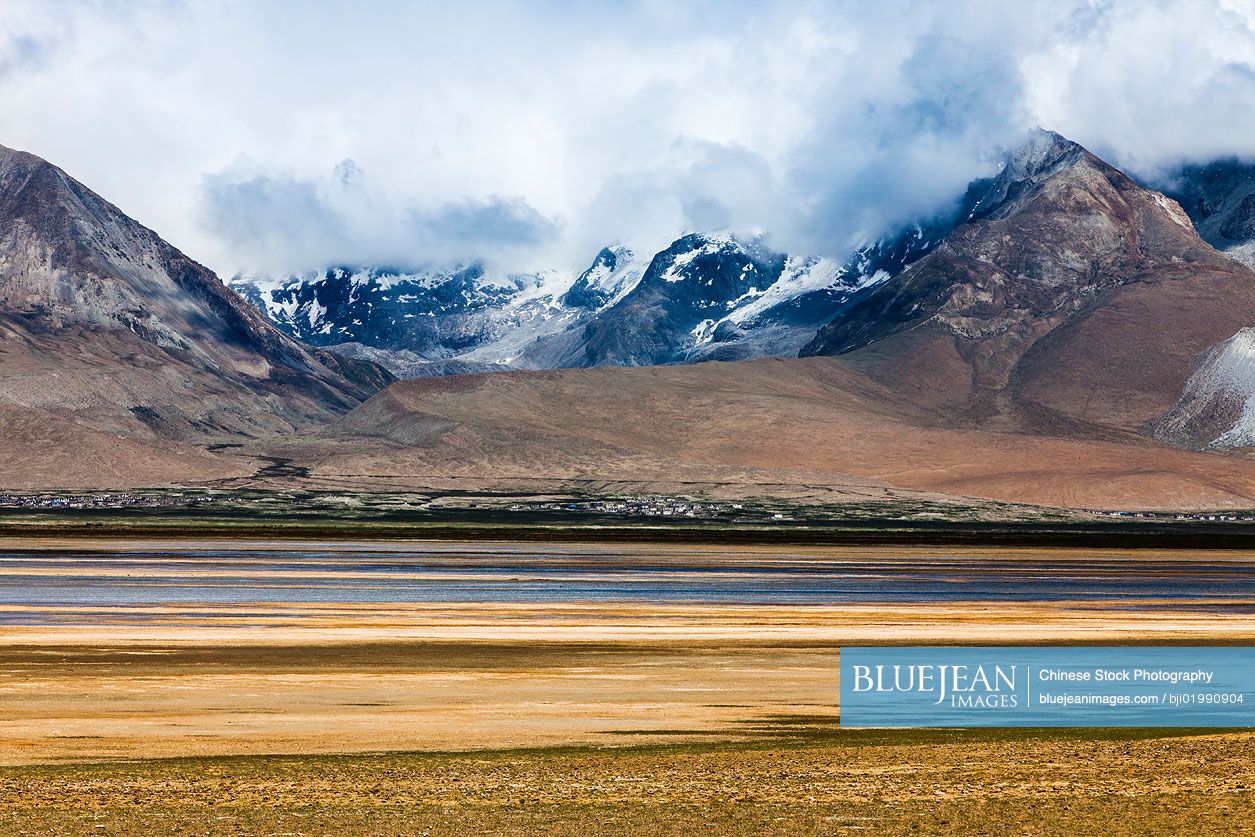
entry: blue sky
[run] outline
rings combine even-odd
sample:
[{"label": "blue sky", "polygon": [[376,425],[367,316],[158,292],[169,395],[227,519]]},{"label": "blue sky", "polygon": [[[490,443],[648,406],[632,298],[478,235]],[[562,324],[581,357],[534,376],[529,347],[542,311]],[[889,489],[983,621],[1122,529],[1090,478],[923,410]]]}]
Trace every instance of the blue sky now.
[{"label": "blue sky", "polygon": [[1036,125],[1053,128],[1147,178],[1184,161],[1233,154],[1255,157],[1255,4],[1254,0],[938,2],[484,2],[448,3],[354,2],[6,0],[0,12],[0,143],[40,153],[220,272],[305,270],[337,262],[415,264],[485,259],[505,269],[586,263],[603,243],[656,249],[689,229],[764,230],[782,250],[837,255],[913,216],[936,210]]}]

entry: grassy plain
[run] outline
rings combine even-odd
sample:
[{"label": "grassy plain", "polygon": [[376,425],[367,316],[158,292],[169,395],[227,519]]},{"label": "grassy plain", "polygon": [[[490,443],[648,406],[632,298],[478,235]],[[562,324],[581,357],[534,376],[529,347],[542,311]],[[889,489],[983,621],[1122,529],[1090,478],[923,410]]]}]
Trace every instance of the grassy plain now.
[{"label": "grassy plain", "polygon": [[7,834],[333,834],[337,835],[412,834],[922,834],[1248,834],[1255,822],[1255,734],[1113,731],[846,732],[792,717],[788,723],[764,723],[750,740],[609,748],[572,747],[456,753],[395,753],[337,756],[272,756],[151,760],[120,763],[45,765],[8,768],[0,772],[0,830]]},{"label": "grassy plain", "polygon": [[[860,731],[838,728],[838,651],[841,645],[891,643],[1247,643],[1255,641],[1255,595],[1253,599],[865,604],[810,606],[588,602],[404,603],[301,602],[82,606],[64,623],[33,606],[6,605],[0,636],[0,834],[500,834],[1163,833],[1250,833],[1255,822],[1255,732],[1167,730]],[[675,561],[767,561],[762,552],[673,547]],[[1132,552],[1087,552],[1105,572],[1118,572]],[[1241,568],[1251,556],[1217,551],[1205,559]],[[1164,572],[1187,555],[1164,552]],[[1031,569],[1036,551],[1014,557]],[[75,542],[97,554],[109,544]],[[168,563],[159,573],[190,572]],[[130,541],[112,548],[150,548]]]}]

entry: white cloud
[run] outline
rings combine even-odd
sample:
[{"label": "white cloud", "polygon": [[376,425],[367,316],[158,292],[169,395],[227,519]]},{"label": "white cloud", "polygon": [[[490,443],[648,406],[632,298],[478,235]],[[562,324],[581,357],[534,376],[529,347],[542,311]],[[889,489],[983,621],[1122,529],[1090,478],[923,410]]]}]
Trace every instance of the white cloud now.
[{"label": "white cloud", "polygon": [[1104,5],[1093,10],[1067,37],[1022,59],[1027,79],[1026,97],[1036,118],[1116,162],[1149,177],[1186,161],[1203,161],[1227,154],[1255,158],[1255,5],[1246,0],[1180,0],[1173,2],[1124,3]]},{"label": "white cloud", "polygon": [[468,261],[468,254],[495,258],[504,269],[529,256],[529,251],[552,242],[560,233],[560,222],[544,216],[521,198],[458,199],[432,204],[397,202],[364,173],[354,160],[344,159],[322,176],[301,176],[289,171],[270,169],[244,157],[223,171],[204,176],[199,189],[196,214],[202,228],[221,241],[230,243],[233,256],[250,271],[275,273],[318,269],[330,265],[386,265],[413,269],[430,264],[450,264]]},{"label": "white cloud", "polygon": [[483,0],[474,4],[219,0],[135,4],[108,0],[6,0],[0,19],[0,142],[48,157],[192,254],[222,271],[303,269],[328,262],[493,259],[519,267],[587,262],[600,244],[622,240],[648,249],[685,230],[711,226],[769,230],[782,248],[840,254],[859,238],[940,206],[1036,123],[1055,129],[1148,176],[1186,159],[1255,154],[1255,14],[1246,0],[952,2],[751,2],[634,3]]}]

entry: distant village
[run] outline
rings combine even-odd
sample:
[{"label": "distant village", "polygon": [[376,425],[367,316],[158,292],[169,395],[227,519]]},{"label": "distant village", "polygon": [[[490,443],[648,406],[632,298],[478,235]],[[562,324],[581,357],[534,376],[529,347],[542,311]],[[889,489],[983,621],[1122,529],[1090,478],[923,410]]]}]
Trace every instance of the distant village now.
[{"label": "distant village", "polygon": [[[632,517],[662,517],[715,518],[744,510],[743,504],[702,502],[689,499],[662,497],[629,497],[615,499],[580,501],[537,501],[512,504],[506,507],[511,511],[548,511],[583,512]],[[774,515],[778,519],[782,519],[784,515]]]},{"label": "distant village", "polygon": [[36,494],[32,495],[10,494],[0,494],[0,508],[59,509],[110,509],[133,508],[162,508],[183,506],[213,500],[211,495],[182,495],[178,494],[152,495],[125,493],[105,494],[59,495]]},{"label": "distant village", "polygon": [[1249,513],[1236,513],[1220,514],[1212,512],[1175,512],[1171,513],[1159,512],[1110,511],[1101,513],[1109,517],[1158,520],[1232,522],[1250,522],[1255,521],[1255,514]]}]

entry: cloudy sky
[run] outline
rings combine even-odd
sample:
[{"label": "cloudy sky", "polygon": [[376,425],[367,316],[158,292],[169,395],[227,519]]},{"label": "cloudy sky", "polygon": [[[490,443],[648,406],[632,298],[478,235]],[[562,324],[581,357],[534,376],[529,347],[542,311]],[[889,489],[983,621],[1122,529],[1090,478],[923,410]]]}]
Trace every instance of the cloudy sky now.
[{"label": "cloudy sky", "polygon": [[936,2],[748,2],[473,0],[461,3],[226,0],[4,0],[0,8],[0,143],[49,158],[192,255],[224,273],[307,270],[333,263],[415,265],[485,258],[501,269],[585,265],[602,244],[616,242],[656,249],[686,230],[766,230],[776,247],[842,256],[859,240],[941,206],[1037,125],[1059,131],[1139,175],[1152,179],[1182,162],[1233,154],[1255,158],[1255,0]]}]

